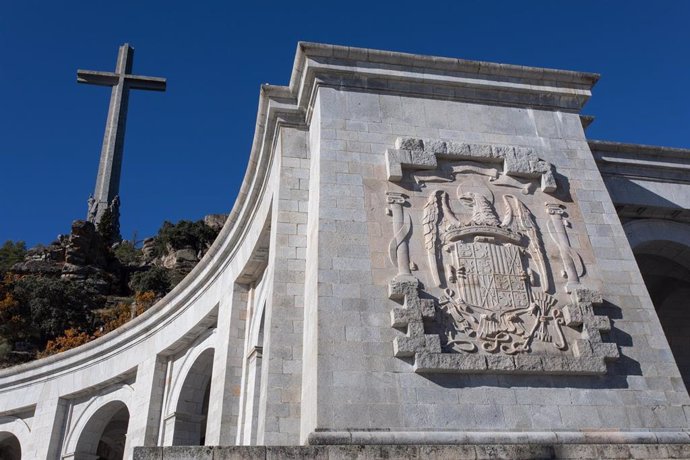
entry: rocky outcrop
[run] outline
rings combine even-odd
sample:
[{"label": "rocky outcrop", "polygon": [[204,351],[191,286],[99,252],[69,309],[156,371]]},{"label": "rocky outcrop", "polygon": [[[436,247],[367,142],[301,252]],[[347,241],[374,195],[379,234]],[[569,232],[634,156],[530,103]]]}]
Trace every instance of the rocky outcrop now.
[{"label": "rocky outcrop", "polygon": [[95,266],[101,268],[107,268],[108,264],[107,251],[107,247],[94,225],[90,222],[78,220],[73,222],[70,235],[65,246],[65,262],[74,265],[84,265]]},{"label": "rocky outcrop", "polygon": [[[90,222],[79,220],[73,222],[69,235],[59,235],[55,241],[45,246],[40,245],[20,254],[8,262],[5,267],[24,255],[24,260],[4,269],[10,276],[0,278],[0,302],[6,305],[0,324],[0,368],[21,363],[36,357],[38,353],[56,353],[97,337],[105,331],[113,330],[143,311],[168,292],[192,270],[209,249],[226,219],[226,215],[213,215],[198,221],[165,222],[155,237],[145,240],[142,249],[137,248],[134,242],[118,240],[112,244],[108,232]],[[12,328],[7,328],[8,318],[22,325],[21,330],[36,330],[36,334],[13,333]],[[22,349],[21,343],[26,343],[28,348]]]},{"label": "rocky outcrop", "polygon": [[224,225],[226,220],[227,220],[228,214],[211,214],[204,217],[203,220],[205,224],[213,229],[218,232],[221,230]]},{"label": "rocky outcrop", "polygon": [[[172,238],[160,235],[155,238],[149,238],[143,241],[142,252],[143,260],[142,265],[152,265],[176,271],[180,274],[187,274],[202,259],[218,233],[222,228],[227,218],[227,214],[213,214],[203,217],[203,223],[212,231],[202,236],[198,232],[194,238],[176,236]],[[183,221],[175,225],[180,228],[185,225],[192,226],[201,224],[201,222],[192,223]],[[188,235],[193,234],[188,226]],[[208,238],[211,234],[213,238]]]},{"label": "rocky outcrop", "polygon": [[81,220],[77,220],[72,223],[70,234],[58,236],[56,240],[45,246],[40,245],[29,250],[24,260],[12,266],[10,271],[17,275],[33,275],[54,277],[77,282],[88,282],[89,286],[96,288],[100,294],[111,296],[130,295],[128,285],[130,274],[138,272],[144,272],[153,267],[158,267],[168,270],[173,285],[189,273],[205,254],[227,219],[227,214],[212,214],[204,217],[203,222],[195,222],[183,221],[177,224],[165,223],[158,236],[144,240],[143,246],[140,250],[131,245],[131,250],[140,253],[135,262],[129,261],[120,262],[113,251],[121,243],[109,244],[93,223]]},{"label": "rocky outcrop", "polygon": [[28,250],[24,260],[13,265],[11,271],[18,274],[43,274],[59,276],[61,273],[65,258],[65,251],[60,239],[46,246],[38,246]]},{"label": "rocky outcrop", "polygon": [[12,266],[10,271],[18,275],[36,275],[58,277],[68,280],[81,281],[89,281],[90,285],[96,287],[100,294],[118,293],[120,285],[120,265],[111,253],[92,222],[77,220],[72,223],[70,235],[59,235],[57,240],[46,246],[38,246],[29,250],[24,260]]}]

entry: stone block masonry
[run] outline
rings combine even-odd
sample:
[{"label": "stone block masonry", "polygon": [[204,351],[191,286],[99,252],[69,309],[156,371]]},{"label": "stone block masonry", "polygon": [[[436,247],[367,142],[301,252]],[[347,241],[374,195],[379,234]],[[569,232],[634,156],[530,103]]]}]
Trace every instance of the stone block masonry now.
[{"label": "stone block masonry", "polygon": [[638,459],[687,458],[690,454],[690,449],[684,444],[659,445],[655,444],[630,444],[626,445],[606,444],[498,444],[488,443],[472,445],[348,445],[326,446],[265,446],[198,448],[183,447],[135,448],[133,460],[176,460],[180,459],[209,460],[267,460],[293,458],[305,458],[317,460],[341,460],[350,459],[373,460],[385,459],[464,460],[525,459],[575,459],[588,460],[634,458]]}]

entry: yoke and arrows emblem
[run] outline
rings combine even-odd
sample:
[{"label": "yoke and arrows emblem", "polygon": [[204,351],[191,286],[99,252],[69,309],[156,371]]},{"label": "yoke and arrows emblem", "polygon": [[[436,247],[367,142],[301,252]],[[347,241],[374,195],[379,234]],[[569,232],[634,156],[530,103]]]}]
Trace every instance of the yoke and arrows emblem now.
[{"label": "yoke and arrows emblem", "polygon": [[502,198],[505,211],[501,220],[493,207],[494,195],[487,189],[482,191],[458,192],[458,200],[471,210],[470,219],[460,220],[452,209],[448,193],[442,190],[433,191],[424,207],[423,230],[433,282],[444,291],[440,299],[441,314],[447,316],[444,347],[449,351],[473,352],[481,348],[484,352],[514,354],[530,351],[535,341],[549,343],[561,350],[567,349],[567,345],[561,326],[565,324],[555,298],[550,295],[551,283],[546,266],[543,244],[534,217],[527,207],[514,195],[504,194]]}]

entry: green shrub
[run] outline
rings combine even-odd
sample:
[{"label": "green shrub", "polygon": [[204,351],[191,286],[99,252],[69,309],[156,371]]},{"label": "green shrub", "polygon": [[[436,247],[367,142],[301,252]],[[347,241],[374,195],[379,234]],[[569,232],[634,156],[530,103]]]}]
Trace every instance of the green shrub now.
[{"label": "green shrub", "polygon": [[120,240],[119,227],[119,216],[115,215],[111,206],[107,206],[97,224],[97,231],[101,236],[108,246],[109,245]]},{"label": "green shrub", "polygon": [[5,361],[10,351],[12,351],[12,346],[7,340],[0,337],[0,362]]},{"label": "green shrub", "polygon": [[15,282],[12,294],[24,311],[28,312],[30,320],[31,332],[41,343],[60,335],[69,328],[81,328],[86,327],[92,322],[92,310],[102,307],[104,299],[95,289],[84,283],[78,284],[72,281],[38,276],[26,276]]},{"label": "green shrub", "polygon": [[195,222],[182,220],[175,224],[165,221],[160,229],[155,239],[155,252],[157,256],[165,255],[168,245],[174,249],[181,249],[190,247],[198,251],[205,250],[216,238],[218,231],[205,224],[203,219]]},{"label": "green shrub", "polygon": [[0,247],[0,274],[4,273],[12,267],[16,263],[21,262],[24,258],[27,252],[25,243],[22,241],[15,242],[8,240]]},{"label": "green shrub", "polygon": [[165,295],[172,287],[169,272],[167,269],[155,266],[146,271],[134,273],[131,277],[129,285],[131,289],[137,293],[141,293],[149,291],[155,292],[156,294]]},{"label": "green shrub", "polygon": [[136,248],[134,244],[130,241],[121,241],[114,250],[114,254],[115,256],[121,264],[126,266],[137,265],[141,262],[142,258],[142,253],[141,249]]}]

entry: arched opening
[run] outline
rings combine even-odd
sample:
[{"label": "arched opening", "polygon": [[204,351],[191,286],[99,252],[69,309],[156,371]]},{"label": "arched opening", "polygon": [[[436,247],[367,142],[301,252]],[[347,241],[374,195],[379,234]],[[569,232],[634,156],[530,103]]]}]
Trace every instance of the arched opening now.
[{"label": "arched opening", "polygon": [[654,306],[686,387],[690,389],[690,248],[680,243],[667,241],[649,241],[634,248],[635,257]]},{"label": "arched opening", "polygon": [[5,460],[21,460],[21,447],[18,438],[11,433],[7,432],[0,432],[0,459]]},{"label": "arched opening", "polygon": [[75,458],[82,456],[86,458],[96,458],[100,460],[123,460],[130,414],[125,404],[120,401],[110,401],[100,408],[91,416],[80,436],[75,451]]},{"label": "arched opening", "polygon": [[184,380],[175,411],[175,421],[172,445],[181,445],[192,446],[205,444],[210,389],[212,373],[214,350],[210,348],[200,354],[195,361]]}]

